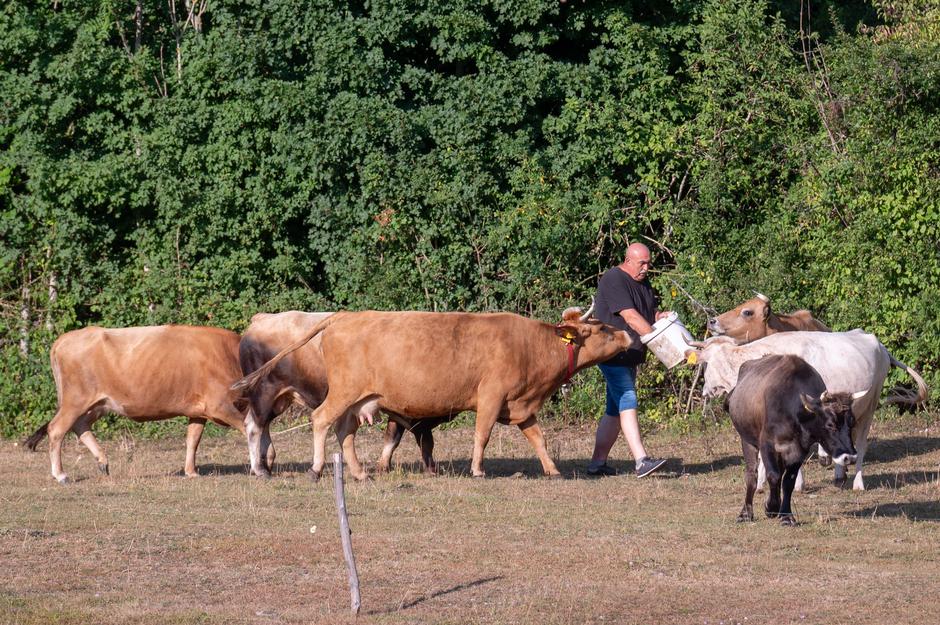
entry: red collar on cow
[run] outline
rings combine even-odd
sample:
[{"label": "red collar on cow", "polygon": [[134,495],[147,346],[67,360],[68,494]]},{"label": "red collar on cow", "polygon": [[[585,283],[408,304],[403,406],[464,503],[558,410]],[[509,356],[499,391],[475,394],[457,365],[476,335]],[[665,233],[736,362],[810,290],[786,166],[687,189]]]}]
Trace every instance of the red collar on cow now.
[{"label": "red collar on cow", "polygon": [[562,383],[565,384],[570,380],[575,370],[575,350],[573,341],[565,341],[567,349],[567,368],[565,377]]},{"label": "red collar on cow", "polygon": [[[575,349],[577,334],[566,328],[564,331],[558,333],[560,340],[566,344],[568,357],[567,369],[563,384],[568,382],[572,376],[575,370]],[[562,325],[560,324],[555,326],[558,330],[562,330]]]}]

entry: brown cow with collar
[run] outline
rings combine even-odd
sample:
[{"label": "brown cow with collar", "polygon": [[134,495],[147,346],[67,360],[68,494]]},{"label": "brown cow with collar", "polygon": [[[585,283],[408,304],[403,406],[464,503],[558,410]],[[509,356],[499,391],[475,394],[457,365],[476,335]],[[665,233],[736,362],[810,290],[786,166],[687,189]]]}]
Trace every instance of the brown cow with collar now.
[{"label": "brown cow with collar", "polygon": [[710,319],[707,326],[711,334],[728,336],[742,343],[750,342],[778,332],[797,331],[815,331],[828,332],[832,330],[816,319],[806,310],[799,310],[788,315],[778,315],[772,312],[769,298],[757,292],[756,296],[733,309]]},{"label": "brown cow with collar", "polygon": [[238,360],[239,334],[220,328],[168,325],[114,329],[90,327],[65,333],[52,344],[50,359],[58,397],[58,409],[54,417],[26,440],[23,445],[32,450],[48,434],[52,476],[62,484],[69,480],[61,465],[61,445],[66,432],[73,431],[96,458],[100,472],[108,474],[108,459],[91,430],[93,423],[107,412],[113,412],[137,421],[161,420],[179,416],[188,416],[185,470],[187,476],[196,476],[195,455],[206,421],[235,428],[245,434],[245,402],[230,391],[229,386],[243,375]]},{"label": "brown cow with collar", "polygon": [[[574,372],[606,360],[633,344],[627,333],[589,319],[590,311],[582,315],[580,309],[567,309],[559,326],[509,313],[352,312],[335,314],[232,388],[249,389],[276,367],[279,361],[322,332],[321,351],[326,368],[329,389],[325,400],[314,412],[314,459],[311,473],[318,478],[325,463],[325,440],[328,428],[353,416],[371,421],[380,409],[414,419],[437,418],[473,409],[477,414],[471,470],[474,476],[483,477],[482,457],[495,422],[519,426],[533,447],[547,476],[561,475],[548,455],[536,415],[546,399]],[[350,460],[350,473],[360,478],[366,475],[353,456]],[[343,442],[355,432],[345,431],[338,435]]]}]

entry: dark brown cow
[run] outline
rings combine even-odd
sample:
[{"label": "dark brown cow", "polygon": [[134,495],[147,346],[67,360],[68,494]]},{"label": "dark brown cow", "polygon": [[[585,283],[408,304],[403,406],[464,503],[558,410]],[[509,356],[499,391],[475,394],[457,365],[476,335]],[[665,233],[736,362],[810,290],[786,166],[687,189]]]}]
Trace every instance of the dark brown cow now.
[{"label": "dark brown cow", "polygon": [[[371,420],[379,409],[417,419],[455,415],[468,409],[477,413],[471,470],[474,476],[483,476],[482,456],[495,422],[517,425],[533,446],[547,476],[561,475],[548,455],[536,413],[548,397],[574,372],[602,361],[629,347],[632,342],[628,335],[581,314],[580,309],[568,309],[558,327],[510,313],[475,314],[471,313],[383,312],[338,313],[318,324],[303,341],[299,341],[233,387],[237,389],[251,388],[283,358],[322,331],[321,350],[326,366],[329,391],[325,400],[314,412],[314,462],[311,470],[317,478],[325,464],[325,438],[329,426],[349,422],[348,415]],[[350,462],[350,472],[357,477],[365,477],[361,467]],[[338,431],[339,439],[345,442],[355,431]]]},{"label": "dark brown cow", "polygon": [[[270,445],[270,423],[294,401],[313,409],[321,404],[327,393],[326,371],[320,351],[320,336],[318,335],[285,358],[247,394],[254,420],[249,420],[247,426],[252,473],[269,478],[271,466],[261,464],[260,459],[265,458]],[[245,374],[253,373],[282,350],[305,336],[319,323],[334,313],[328,312],[314,312],[288,311],[274,314],[262,313],[254,315],[248,328],[244,331],[239,348],[240,363]],[[388,471],[393,453],[406,430],[413,433],[420,448],[425,469],[433,473],[437,469],[433,459],[433,428],[451,417],[413,421],[402,415],[390,414],[381,458],[377,464],[378,471]],[[351,438],[347,438],[343,453],[347,459],[354,458],[351,464],[358,464]],[[337,427],[338,434],[359,426],[354,417],[354,423]]]},{"label": "dark brown cow", "polygon": [[766,512],[769,517],[779,517],[784,525],[794,524],[791,506],[791,497],[798,472],[813,444],[818,443],[842,466],[855,461],[856,454],[851,434],[854,419],[852,403],[866,394],[867,388],[855,393],[827,393],[825,384],[819,373],[800,357],[792,355],[772,355],[746,362],[740,367],[737,384],[728,399],[728,409],[733,423],[740,436],[746,467],[746,488],[744,505],[738,517],[739,521],[753,521],[753,497],[757,483],[758,451],[766,469],[769,488]]},{"label": "dark brown cow", "polygon": [[755,297],[733,309],[710,319],[707,326],[711,334],[728,336],[743,344],[778,332],[795,331],[820,331],[827,332],[831,330],[812,316],[808,310],[800,310],[788,315],[778,315],[771,312],[770,299],[758,292]]},{"label": "dark brown cow", "polygon": [[216,327],[170,326],[115,329],[91,327],[66,333],[55,341],[49,354],[57,390],[58,409],[54,417],[23,443],[31,450],[48,434],[52,476],[62,484],[68,479],[61,465],[61,445],[66,432],[73,431],[94,455],[102,472],[108,474],[107,457],[91,431],[92,424],[106,412],[113,412],[137,421],[159,420],[180,416],[189,417],[185,471],[188,476],[196,476],[195,455],[206,420],[245,432],[245,402],[228,388],[243,375],[238,362],[239,335]]}]

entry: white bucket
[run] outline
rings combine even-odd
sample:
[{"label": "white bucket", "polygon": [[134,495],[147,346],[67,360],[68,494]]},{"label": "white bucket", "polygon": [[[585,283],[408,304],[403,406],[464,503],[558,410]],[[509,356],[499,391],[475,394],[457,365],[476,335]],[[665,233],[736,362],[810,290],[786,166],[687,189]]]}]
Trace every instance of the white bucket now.
[{"label": "white bucket", "polygon": [[646,345],[667,368],[671,368],[686,360],[686,352],[693,348],[687,343],[693,340],[691,335],[678,318],[674,311],[653,324],[653,331],[640,337],[641,342]]}]

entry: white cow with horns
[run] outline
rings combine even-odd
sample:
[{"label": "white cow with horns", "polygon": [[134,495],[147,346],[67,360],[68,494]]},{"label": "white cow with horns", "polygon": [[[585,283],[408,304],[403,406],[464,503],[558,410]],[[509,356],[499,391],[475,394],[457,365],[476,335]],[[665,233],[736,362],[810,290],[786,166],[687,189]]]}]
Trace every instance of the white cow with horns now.
[{"label": "white cow with horns", "polygon": [[[853,486],[854,490],[864,490],[863,461],[867,445],[867,437],[874,413],[878,406],[884,382],[892,365],[905,370],[915,381],[918,387],[917,393],[904,389],[894,389],[884,404],[918,404],[926,401],[928,393],[924,380],[911,368],[895,359],[875,337],[860,330],[846,332],[807,332],[803,331],[779,333],[745,344],[739,344],[729,337],[719,336],[703,342],[693,342],[698,359],[706,363],[703,393],[704,397],[714,397],[729,393],[737,384],[739,368],[745,362],[766,356],[792,354],[802,358],[820,373],[829,393],[854,393],[860,389],[869,389],[865,395],[855,399],[852,407],[855,417],[853,440],[857,451],[856,470]],[[845,467],[836,466],[835,481],[841,483],[845,481]]]}]

